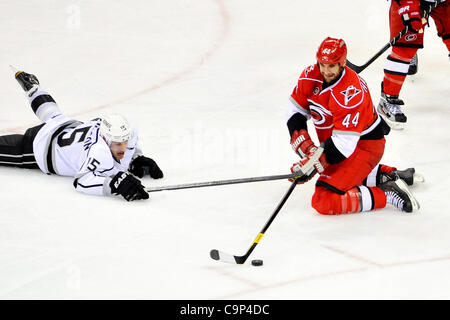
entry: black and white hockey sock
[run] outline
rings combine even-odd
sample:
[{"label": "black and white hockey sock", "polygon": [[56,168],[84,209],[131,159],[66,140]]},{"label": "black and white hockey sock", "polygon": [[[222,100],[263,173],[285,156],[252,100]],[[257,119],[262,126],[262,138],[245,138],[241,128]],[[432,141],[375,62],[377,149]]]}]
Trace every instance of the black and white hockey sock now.
[{"label": "black and white hockey sock", "polygon": [[30,105],[33,111],[40,120],[45,123],[49,120],[54,117],[62,114],[57,105],[54,99],[45,91],[41,89],[39,85],[34,85],[32,89],[28,91],[27,97],[28,95]]}]

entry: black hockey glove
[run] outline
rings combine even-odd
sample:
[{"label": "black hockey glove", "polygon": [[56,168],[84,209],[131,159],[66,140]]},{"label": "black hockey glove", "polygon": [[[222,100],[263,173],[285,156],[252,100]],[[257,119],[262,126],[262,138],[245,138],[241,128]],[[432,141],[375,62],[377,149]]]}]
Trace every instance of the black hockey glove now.
[{"label": "black hockey glove", "polygon": [[144,187],[138,179],[128,173],[120,171],[113,177],[110,183],[111,193],[113,194],[117,194],[121,195],[128,201],[147,199],[149,198],[149,194],[145,191]]},{"label": "black hockey glove", "polygon": [[150,175],[153,179],[158,179],[163,177],[163,173],[153,159],[143,156],[139,156],[133,160],[130,165],[129,170],[131,173],[141,178],[146,175]]}]

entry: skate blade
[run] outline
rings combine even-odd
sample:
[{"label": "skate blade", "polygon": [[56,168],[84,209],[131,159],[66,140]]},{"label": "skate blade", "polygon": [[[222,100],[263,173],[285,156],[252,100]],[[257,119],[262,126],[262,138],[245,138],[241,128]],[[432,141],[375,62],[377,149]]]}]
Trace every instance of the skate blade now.
[{"label": "skate blade", "polygon": [[392,121],[393,120],[388,119],[383,113],[379,112],[379,114],[385,121],[389,126],[391,129],[396,130],[403,130],[405,126],[405,123]]},{"label": "skate blade", "polygon": [[24,71],[19,70],[12,65],[11,64],[9,65],[11,69],[14,73],[15,77],[16,77],[22,72]]},{"label": "skate blade", "polygon": [[412,212],[416,211],[420,209],[420,205],[416,198],[413,195],[409,189],[407,185],[403,180],[399,179],[395,181],[395,182],[399,188],[406,192],[411,200],[412,206]]},{"label": "skate blade", "polygon": [[20,71],[12,65],[11,64],[9,65],[12,71],[16,74],[16,73]]},{"label": "skate blade", "polygon": [[413,179],[414,183],[418,182],[423,183],[425,182],[424,176],[422,174],[418,173],[414,173]]}]

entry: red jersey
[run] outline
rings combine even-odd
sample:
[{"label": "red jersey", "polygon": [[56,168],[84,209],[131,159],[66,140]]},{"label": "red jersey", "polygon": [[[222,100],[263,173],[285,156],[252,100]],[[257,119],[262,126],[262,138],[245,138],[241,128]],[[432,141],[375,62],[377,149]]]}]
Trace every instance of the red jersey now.
[{"label": "red jersey", "polygon": [[353,152],[359,139],[366,137],[373,139],[369,134],[379,125],[381,121],[373,105],[371,97],[366,83],[361,77],[348,67],[344,68],[339,79],[329,86],[324,86],[323,79],[317,64],[308,67],[301,73],[298,82],[291,95],[290,100],[296,107],[297,111],[308,119],[311,118],[316,129],[318,138],[321,143],[332,137],[334,143],[340,152],[347,157]]}]

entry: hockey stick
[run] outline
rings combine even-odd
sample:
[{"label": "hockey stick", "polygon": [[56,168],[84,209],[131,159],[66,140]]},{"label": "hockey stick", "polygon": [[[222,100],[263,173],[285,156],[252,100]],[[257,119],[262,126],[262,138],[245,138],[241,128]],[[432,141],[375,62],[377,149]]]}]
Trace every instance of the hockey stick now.
[{"label": "hockey stick", "polygon": [[152,187],[144,189],[147,192],[152,192],[168,190],[175,190],[193,188],[216,186],[234,184],[255,182],[276,180],[293,179],[298,176],[298,173],[292,173],[290,174],[278,175],[255,177],[245,178],[225,180],[221,180],[205,182],[194,183],[174,185],[157,187]]},{"label": "hockey stick", "polygon": [[[402,31],[401,31],[392,39],[381,49],[371,58],[364,64],[360,66],[358,66],[352,63],[348,60],[346,61],[346,65],[357,73],[359,74],[361,72],[366,68],[381,55],[392,46],[403,36],[407,33],[409,29],[407,25]],[[425,10],[424,10],[422,15],[422,19],[425,19],[424,24],[430,13],[439,3],[441,2],[437,1],[432,4]]]},{"label": "hockey stick", "polygon": [[244,264],[259,242],[289,197],[293,191],[301,177],[313,167],[314,163],[318,160],[320,156],[323,152],[323,148],[319,147],[315,154],[313,156],[308,163],[304,166],[302,171],[296,173],[297,175],[295,179],[268,220],[245,254],[241,256],[237,256],[222,252],[218,250],[214,249],[210,251],[210,255],[212,259],[228,263],[237,264]]},{"label": "hockey stick", "polygon": [[296,186],[299,178],[296,178],[278,205],[275,210],[258,235],[246,253],[242,256],[236,256],[225,253],[214,249],[210,251],[210,255],[212,259],[221,261],[223,262],[239,264],[244,264],[247,259],[255,248],[281,209],[289,197]]}]

